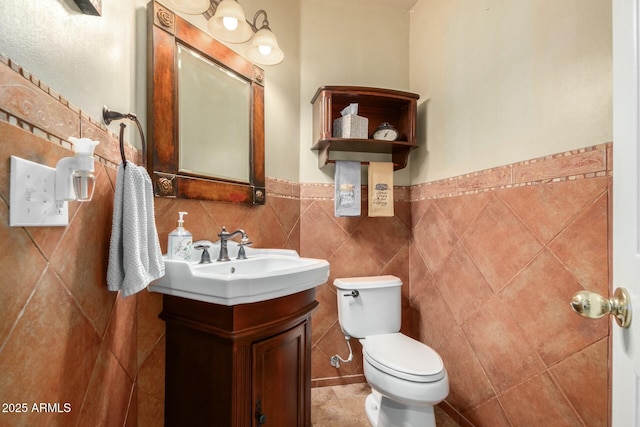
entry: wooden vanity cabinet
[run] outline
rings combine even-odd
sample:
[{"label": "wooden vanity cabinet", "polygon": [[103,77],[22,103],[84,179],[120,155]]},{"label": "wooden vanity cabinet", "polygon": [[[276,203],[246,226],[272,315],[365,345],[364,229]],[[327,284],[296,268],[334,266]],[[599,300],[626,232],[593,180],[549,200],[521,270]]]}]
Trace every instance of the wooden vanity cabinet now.
[{"label": "wooden vanity cabinet", "polygon": [[197,301],[164,294],[162,317],[166,325],[165,426],[172,426],[311,426],[311,388],[311,334],[310,315],[319,303],[315,299],[315,288],[296,294],[262,302],[227,306]]}]

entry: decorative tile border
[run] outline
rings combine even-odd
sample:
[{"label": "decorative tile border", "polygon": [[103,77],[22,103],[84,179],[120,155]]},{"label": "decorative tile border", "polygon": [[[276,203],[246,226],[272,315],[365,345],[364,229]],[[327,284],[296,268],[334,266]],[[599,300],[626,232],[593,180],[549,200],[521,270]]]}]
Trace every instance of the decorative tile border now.
[{"label": "decorative tile border", "polygon": [[[612,142],[592,146],[498,167],[408,187],[402,186],[394,187],[394,201],[415,201],[429,199],[443,198],[523,186],[580,179],[585,179],[612,175]],[[312,200],[332,200],[334,196],[334,185],[330,184],[300,183],[300,198]],[[362,186],[363,199],[366,199],[366,186]]]},{"label": "decorative tile border", "polygon": [[578,176],[605,171],[607,170],[607,166],[606,143],[602,145],[556,155],[515,164],[513,167],[513,183],[520,183],[532,182],[555,179],[559,177]]},{"label": "decorative tile border", "polygon": [[412,186],[410,198],[411,201],[440,198],[491,191],[498,189],[509,188],[553,182],[557,182],[606,176],[612,176],[612,142],[592,146],[547,156],[450,178]]},{"label": "decorative tile border", "polygon": [[[121,162],[119,149],[118,136],[110,131],[104,124],[94,119],[74,105],[28,71],[0,53],[0,119],[22,128],[54,143],[71,150],[73,145],[68,141],[69,136],[78,137],[87,137],[100,141],[95,153],[98,162],[114,168]],[[125,153],[127,158],[139,164],[142,158],[140,151],[125,141]]]},{"label": "decorative tile border", "polygon": [[273,197],[287,198],[296,199],[300,199],[300,185],[297,183],[283,179],[277,178],[266,177],[266,186],[267,194]]},{"label": "decorative tile border", "polygon": [[[319,184],[321,183],[300,183],[300,198],[307,200],[333,200],[335,191],[333,183]],[[409,197],[411,192],[411,187],[405,186],[394,186],[394,201],[409,201]],[[361,186],[361,200],[367,200],[368,198],[367,186]]]},{"label": "decorative tile border", "polygon": [[[89,116],[19,65],[0,53],[0,119],[29,131],[57,145],[72,149],[68,136],[82,136],[101,141],[96,148],[96,156],[99,162],[115,169],[120,162],[118,137],[102,123]],[[394,200],[404,202],[447,197],[543,183],[582,179],[612,175],[612,142],[602,144],[543,157],[422,184],[394,187]],[[334,195],[334,184],[314,183],[299,183],[283,179],[267,177],[267,192],[274,197],[313,200],[332,200]],[[140,151],[125,141],[125,151],[128,158],[140,163],[142,155]],[[367,186],[362,186],[363,201],[367,198]]]}]

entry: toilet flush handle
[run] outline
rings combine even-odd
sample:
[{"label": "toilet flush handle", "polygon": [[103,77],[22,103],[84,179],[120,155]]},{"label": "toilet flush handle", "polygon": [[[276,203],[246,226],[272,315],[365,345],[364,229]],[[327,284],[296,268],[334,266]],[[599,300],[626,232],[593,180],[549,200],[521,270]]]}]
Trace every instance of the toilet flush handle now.
[{"label": "toilet flush handle", "polygon": [[350,297],[357,298],[359,295],[359,291],[357,290],[353,290],[349,293],[346,293],[342,295],[346,297]]}]

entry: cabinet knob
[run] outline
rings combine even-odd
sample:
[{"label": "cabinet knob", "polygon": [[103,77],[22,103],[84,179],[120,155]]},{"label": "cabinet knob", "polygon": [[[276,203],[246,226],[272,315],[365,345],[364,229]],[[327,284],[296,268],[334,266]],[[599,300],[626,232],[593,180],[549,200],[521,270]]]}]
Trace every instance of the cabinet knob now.
[{"label": "cabinet knob", "polygon": [[266,415],[262,413],[261,404],[261,399],[256,400],[256,415],[257,425],[261,425],[265,424],[267,419]]}]

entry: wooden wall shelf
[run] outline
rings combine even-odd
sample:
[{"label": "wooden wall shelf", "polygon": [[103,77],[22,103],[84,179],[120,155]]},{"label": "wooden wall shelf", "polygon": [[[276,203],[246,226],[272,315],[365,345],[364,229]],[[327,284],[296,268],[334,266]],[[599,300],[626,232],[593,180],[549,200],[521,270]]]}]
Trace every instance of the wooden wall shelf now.
[{"label": "wooden wall shelf", "polygon": [[[313,144],[311,149],[318,151],[318,164],[320,168],[333,161],[329,159],[330,151],[364,152],[371,153],[391,153],[395,171],[406,167],[410,152],[417,147],[416,140],[416,128],[417,102],[419,95],[411,93],[387,89],[352,86],[324,86],[319,88],[311,101],[313,108]],[[368,119],[367,139],[343,138],[333,138],[333,119],[341,117],[341,111],[351,103],[358,103],[358,115]],[[398,141],[388,141],[374,140],[372,136],[377,127],[384,122],[388,122],[399,131]]]}]

